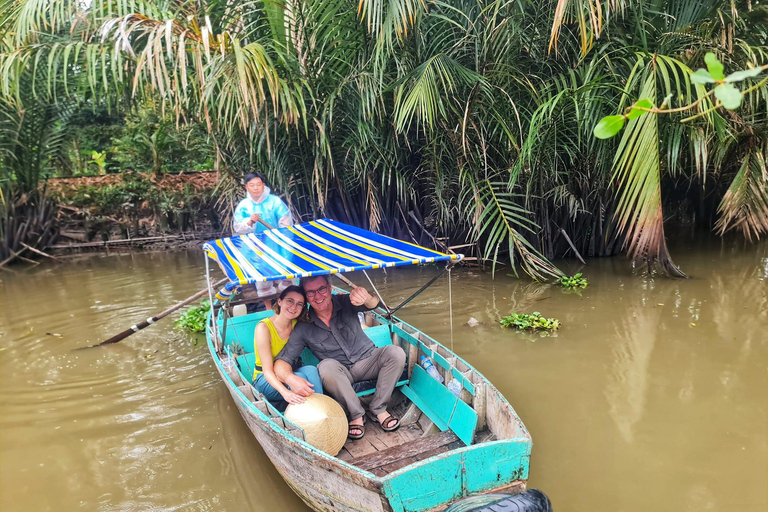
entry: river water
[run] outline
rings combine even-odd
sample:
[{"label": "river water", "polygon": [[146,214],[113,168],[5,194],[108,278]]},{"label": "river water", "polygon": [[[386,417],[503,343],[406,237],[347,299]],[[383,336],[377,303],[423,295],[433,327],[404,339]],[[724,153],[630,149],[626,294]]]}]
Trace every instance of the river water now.
[{"label": "river water", "polygon": [[[736,511],[766,512],[768,503],[768,246],[711,240],[694,246],[677,243],[672,252],[691,279],[673,280],[648,275],[623,258],[591,260],[585,268],[563,262],[568,272],[583,270],[591,285],[579,295],[497,274],[464,268],[452,271],[454,321],[451,333],[446,276],[403,310],[400,317],[448,345],[490,379],[513,404],[532,435],[534,443],[529,487],[547,492],[558,512]],[[169,318],[113,346],[81,351],[72,349],[99,342],[203,288],[201,253],[174,253],[93,255],[0,275],[0,501],[1,511],[259,511],[307,509],[278,475],[245,426],[210,361],[203,339],[175,331]],[[388,304],[396,304],[438,272],[434,267],[371,273]],[[563,322],[556,336],[543,337],[504,330],[497,324],[500,315],[536,311]],[[482,322],[476,328],[463,325],[471,316]]]}]

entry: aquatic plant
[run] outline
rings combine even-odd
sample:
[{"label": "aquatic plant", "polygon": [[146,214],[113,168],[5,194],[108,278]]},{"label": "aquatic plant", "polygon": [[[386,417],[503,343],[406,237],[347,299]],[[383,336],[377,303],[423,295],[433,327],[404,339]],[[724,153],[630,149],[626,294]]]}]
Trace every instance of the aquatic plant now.
[{"label": "aquatic plant", "polygon": [[503,327],[508,327],[515,328],[519,330],[536,332],[537,331],[547,331],[552,332],[558,329],[560,325],[559,320],[552,318],[545,318],[538,311],[531,314],[519,314],[513,313],[501,318],[500,323]]},{"label": "aquatic plant", "polygon": [[572,290],[583,289],[587,287],[588,283],[587,279],[582,277],[582,273],[578,273],[573,276],[562,276],[556,281],[559,285],[568,290]]},{"label": "aquatic plant", "polygon": [[194,306],[189,308],[181,314],[180,318],[174,321],[174,325],[182,328],[188,331],[197,333],[205,331],[206,318],[207,314],[210,310],[210,301],[206,299],[202,301],[200,306]]}]

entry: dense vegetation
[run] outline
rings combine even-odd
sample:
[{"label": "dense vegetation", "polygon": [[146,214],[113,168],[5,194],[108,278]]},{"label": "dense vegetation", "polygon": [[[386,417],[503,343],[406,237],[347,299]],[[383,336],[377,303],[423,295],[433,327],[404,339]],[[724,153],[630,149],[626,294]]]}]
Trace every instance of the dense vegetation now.
[{"label": "dense vegetation", "polygon": [[[402,237],[445,236],[455,243],[476,242],[483,257],[508,261],[537,279],[562,275],[548,260],[574,250],[584,256],[613,255],[625,247],[631,257],[657,263],[670,274],[681,276],[666,248],[664,222],[668,217],[724,232],[733,228],[751,240],[768,232],[768,170],[764,159],[768,145],[768,89],[764,73],[753,72],[738,86],[746,92],[738,110],[723,110],[720,97],[691,77],[694,69],[705,67],[705,54],[712,51],[727,72],[753,69],[768,63],[768,8],[757,1],[646,0],[621,2],[592,0],[508,1],[325,0],[276,2],[158,1],[79,2],[71,0],[0,0],[2,30],[0,123],[4,205],[35,189],[44,169],[57,159],[69,117],[84,107],[130,110],[150,98],[163,120],[169,113],[177,126],[204,126],[216,160],[231,179],[221,193],[235,194],[235,179],[252,166],[264,171],[296,212],[307,218],[323,215]],[[599,120],[644,99],[667,112],[630,119],[619,137],[603,140],[592,135]],[[147,149],[164,141],[162,133],[146,131]],[[27,128],[30,111],[46,120]]]}]

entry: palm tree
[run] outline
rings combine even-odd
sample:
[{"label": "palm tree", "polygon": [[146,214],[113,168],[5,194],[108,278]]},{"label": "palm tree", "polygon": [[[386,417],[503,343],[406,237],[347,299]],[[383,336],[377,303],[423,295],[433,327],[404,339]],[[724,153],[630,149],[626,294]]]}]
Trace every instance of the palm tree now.
[{"label": "palm tree", "polygon": [[[275,2],[162,1],[102,2],[7,0],[4,39],[12,41],[0,57],[3,74],[2,95],[18,95],[21,70],[37,66],[48,72],[46,83],[63,84],[63,97],[83,95],[113,104],[126,95],[156,94],[177,116],[205,123],[225,167],[235,179],[247,168],[259,166],[302,217],[327,215],[368,228],[424,241],[443,236],[479,244],[481,257],[508,262],[539,280],[561,273],[549,260],[575,250],[586,256],[613,255],[624,246],[631,257],[657,263],[670,275],[685,275],[674,264],[665,245],[665,212],[702,209],[688,198],[716,194],[722,199],[717,230],[739,229],[750,239],[768,231],[765,161],[767,87],[758,83],[737,113],[727,113],[713,104],[704,87],[691,82],[692,69],[702,66],[704,53],[714,51],[730,70],[766,62],[766,8],[749,2],[639,1],[560,0],[555,4],[520,1],[314,0]],[[669,96],[676,106],[696,102],[703,115],[683,122],[683,114],[632,119],[620,140],[600,141],[591,132],[601,117],[619,112],[643,97],[660,104]]]}]

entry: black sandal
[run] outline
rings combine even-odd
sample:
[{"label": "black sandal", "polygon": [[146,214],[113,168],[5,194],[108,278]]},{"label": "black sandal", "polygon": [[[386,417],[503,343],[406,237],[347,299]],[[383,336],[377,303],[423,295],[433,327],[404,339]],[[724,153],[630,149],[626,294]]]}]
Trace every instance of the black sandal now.
[{"label": "black sandal", "polygon": [[[351,422],[348,426],[348,438],[354,440],[358,440],[364,437],[365,433],[365,425],[351,424]],[[359,431],[358,435],[351,433],[355,430]]]},{"label": "black sandal", "polygon": [[[392,432],[397,430],[400,426],[400,420],[392,415],[388,415],[383,422],[380,423],[382,430],[386,432]],[[379,423],[377,416],[370,411],[367,416],[375,423]],[[392,421],[395,421],[394,425],[390,425]],[[385,425],[389,425],[386,428]]]}]

